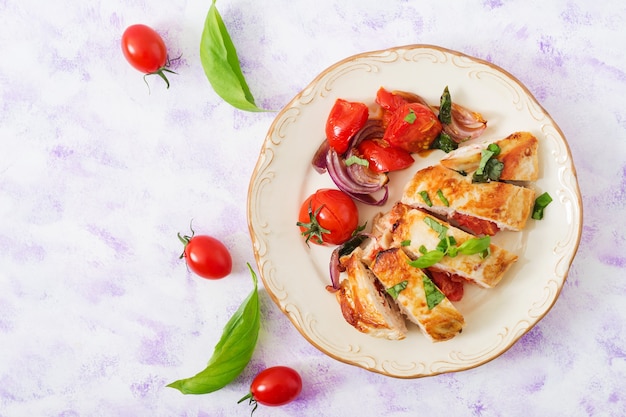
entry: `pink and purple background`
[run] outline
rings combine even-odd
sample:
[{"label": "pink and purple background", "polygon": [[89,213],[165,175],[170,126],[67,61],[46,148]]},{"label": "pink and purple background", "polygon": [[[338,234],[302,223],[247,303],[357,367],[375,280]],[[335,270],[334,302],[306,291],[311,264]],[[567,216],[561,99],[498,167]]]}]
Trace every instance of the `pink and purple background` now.
[{"label": "pink and purple background", "polygon": [[[249,415],[247,405],[235,403],[246,393],[252,377],[262,368],[281,364],[299,369],[305,386],[298,400],[279,409],[258,408],[256,416],[581,416],[626,416],[626,247],[624,209],[626,202],[626,7],[622,1],[433,1],[277,1],[225,0],[216,2],[239,52],[242,67],[259,105],[279,110],[323,69],[352,54],[412,43],[435,44],[484,59],[508,70],[528,87],[566,134],[576,166],[584,204],[584,227],[580,246],[561,296],[549,314],[504,355],[477,369],[418,380],[397,380],[337,362],[310,346],[261,289],[262,328],[253,360],[241,376],[223,390],[205,396],[185,396],[164,385],[204,368],[224,325],[251,288],[246,263],[254,261],[246,219],[248,183],[262,143],[275,113],[247,113],[234,109],[214,94],[203,72],[198,53],[201,32],[210,1],[64,1],[0,0],[0,335],[0,417],[173,416],[208,417]],[[158,77],[149,78],[150,94],[140,74],[125,62],[118,43],[124,28],[133,23],[146,23],[161,33],[176,61],[169,91]],[[182,248],[175,234],[188,232],[191,219],[197,232],[216,236],[230,248],[235,262],[232,275],[221,281],[205,281],[191,274],[178,258]]]}]

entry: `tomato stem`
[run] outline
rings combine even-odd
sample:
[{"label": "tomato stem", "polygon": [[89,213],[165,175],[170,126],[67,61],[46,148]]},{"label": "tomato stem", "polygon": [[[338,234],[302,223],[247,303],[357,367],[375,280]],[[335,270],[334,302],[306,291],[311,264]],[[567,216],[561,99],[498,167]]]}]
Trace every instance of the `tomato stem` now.
[{"label": "tomato stem", "polygon": [[254,412],[257,408],[258,407],[258,403],[256,399],[254,397],[251,391],[249,393],[239,400],[237,403],[238,404],[246,400],[249,400],[249,405],[254,405],[253,407],[250,415],[252,416]]},{"label": "tomato stem", "polygon": [[320,243],[324,243],[323,237],[323,233],[331,233],[328,229],[323,228],[320,224],[317,218],[318,214],[324,206],[323,204],[313,213],[312,206],[312,202],[309,202],[308,212],[310,223],[298,222],[297,221],[297,225],[306,229],[302,233],[303,236],[306,236],[305,243],[309,246],[309,240],[314,236]]}]

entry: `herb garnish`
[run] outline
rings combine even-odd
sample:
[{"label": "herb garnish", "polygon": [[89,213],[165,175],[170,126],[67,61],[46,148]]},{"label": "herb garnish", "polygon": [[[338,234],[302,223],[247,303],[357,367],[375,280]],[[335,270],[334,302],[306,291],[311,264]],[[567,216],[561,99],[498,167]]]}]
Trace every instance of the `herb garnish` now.
[{"label": "herb garnish", "polygon": [[442,131],[433,142],[431,145],[431,149],[438,149],[442,150],[447,153],[448,153],[458,148],[458,143],[453,140],[449,135]]},{"label": "herb garnish", "polygon": [[487,149],[482,150],[480,163],[472,178],[472,182],[477,182],[482,183],[490,181],[498,181],[502,173],[504,166],[502,162],[496,159],[501,150],[497,144],[493,143],[488,145]]},{"label": "herb garnish", "polygon": [[355,164],[361,165],[362,166],[369,167],[369,161],[365,159],[359,157],[355,155],[353,155],[343,161],[347,167],[348,166]]},{"label": "herb garnish", "polygon": [[228,103],[239,109],[247,111],[266,111],[257,106],[241,69],[235,46],[215,5],[217,0],[213,0],[206,17],[200,44],[200,58],[205,73],[210,83],[217,94]]},{"label": "herb garnish", "polygon": [[166,386],[175,388],[184,394],[204,394],[216,391],[224,387],[240,375],[251,359],[257,342],[260,326],[260,312],[257,285],[257,277],[249,263],[248,265],[254,284],[254,288],[230,319],[225,326],[221,337],[214,349],[213,354],[204,370],[192,377],[175,381]]},{"label": "herb garnish", "polygon": [[427,191],[423,190],[425,191],[420,191],[419,193],[426,205],[427,204],[430,208],[433,205],[431,200],[429,196]]},{"label": "herb garnish", "polygon": [[415,260],[409,262],[410,265],[421,269],[427,268],[437,263],[442,260],[444,256],[455,257],[459,254],[468,255],[479,254],[483,258],[489,255],[491,242],[489,236],[485,236],[480,238],[471,238],[458,245],[454,237],[447,234],[448,228],[430,217],[425,217],[424,222],[437,233],[440,240],[436,248],[429,251],[423,244],[419,248],[419,252],[423,255]]},{"label": "herb garnish", "polygon": [[440,98],[440,105],[438,117],[441,123],[446,124],[450,124],[452,120],[451,109],[452,104],[451,97],[449,91],[448,86],[446,86]]},{"label": "herb garnish", "polygon": [[417,117],[413,109],[409,108],[409,113],[404,117],[404,121],[410,124],[413,124],[417,118]]},{"label": "herb garnish", "polygon": [[445,206],[449,207],[449,202],[445,196],[444,195],[441,189],[438,189],[437,194],[438,197]]},{"label": "herb garnish", "polygon": [[553,201],[550,195],[546,191],[544,193],[537,197],[535,201],[531,217],[534,219],[539,220],[543,219],[544,213],[544,209]]},{"label": "herb garnish", "polygon": [[400,246],[410,246],[411,242],[411,240],[403,240],[400,244]]},{"label": "herb garnish", "polygon": [[398,296],[400,292],[407,288],[408,282],[407,280],[403,281],[402,281],[387,289],[386,291],[393,299],[397,299]]},{"label": "herb garnish", "polygon": [[429,310],[430,310],[437,306],[440,302],[444,300],[445,296],[437,287],[432,281],[429,277],[424,274],[422,279],[424,288],[427,305]]}]

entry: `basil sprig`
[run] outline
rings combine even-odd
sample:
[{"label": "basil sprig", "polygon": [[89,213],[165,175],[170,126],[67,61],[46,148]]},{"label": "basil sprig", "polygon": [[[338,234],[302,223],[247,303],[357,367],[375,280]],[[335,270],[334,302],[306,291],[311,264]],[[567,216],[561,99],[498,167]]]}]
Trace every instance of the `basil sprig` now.
[{"label": "basil sprig", "polygon": [[240,375],[251,359],[257,342],[260,326],[260,312],[257,285],[257,277],[249,263],[248,265],[254,284],[254,288],[227,323],[210,359],[206,368],[194,376],[189,378],[178,380],[166,386],[175,388],[184,394],[204,394],[216,391],[224,387]]},{"label": "basil sprig", "polygon": [[440,240],[436,248],[429,251],[422,245],[419,249],[421,256],[415,260],[409,262],[410,265],[421,269],[427,268],[441,261],[444,256],[455,257],[459,254],[467,255],[480,254],[483,258],[488,256],[491,242],[490,237],[486,236],[478,238],[471,238],[458,245],[455,238],[447,234],[448,228],[430,217],[425,217],[424,222],[433,230],[437,233]]},{"label": "basil sprig", "polygon": [[213,0],[206,17],[200,45],[200,57],[203,68],[210,83],[217,94],[228,103],[236,108],[247,111],[266,111],[257,106],[241,69],[236,49],[224,23],[215,5],[217,0]]},{"label": "basil sprig", "polygon": [[498,181],[502,173],[505,164],[495,158],[500,154],[501,150],[497,144],[491,142],[488,147],[481,152],[481,158],[478,169],[473,173],[472,182],[479,183],[483,183],[491,181]]}]

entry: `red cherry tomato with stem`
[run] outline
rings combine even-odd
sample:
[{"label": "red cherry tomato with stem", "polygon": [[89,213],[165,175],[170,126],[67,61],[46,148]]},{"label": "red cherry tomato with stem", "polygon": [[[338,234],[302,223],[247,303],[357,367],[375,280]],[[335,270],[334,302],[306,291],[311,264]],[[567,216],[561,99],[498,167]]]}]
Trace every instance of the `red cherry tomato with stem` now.
[{"label": "red cherry tomato with stem", "polygon": [[312,242],[318,244],[341,244],[348,240],[358,227],[359,217],[358,209],[352,198],[340,190],[332,189],[320,189],[308,197],[302,204],[299,213],[297,224],[300,228],[302,235],[306,237],[306,243]]},{"label": "red cherry tomato with stem", "polygon": [[164,42],[161,36],[153,29],[148,26],[141,24],[130,25],[124,32],[121,41],[121,45],[123,53],[130,65],[144,74],[144,82],[147,75],[158,75],[165,81],[168,89],[170,85],[165,73],[176,73],[168,68],[169,64],[167,50]]},{"label": "red cherry tomato with stem", "polygon": [[253,414],[259,404],[267,406],[279,406],[284,405],[294,400],[300,393],[302,389],[302,381],[301,377],[297,371],[287,366],[274,366],[266,369],[260,372],[253,380],[250,387],[250,392],[238,401],[238,404],[248,399],[250,405],[254,405],[252,412]]},{"label": "red cherry tomato with stem", "polygon": [[344,154],[348,149],[350,143],[350,139],[365,125],[369,116],[369,109],[364,103],[356,102],[350,102],[340,98],[336,100],[329,114],[325,129],[326,136],[330,147],[336,151],[340,155]]},{"label": "red cherry tomato with stem", "polygon": [[192,229],[192,236],[182,236],[179,232],[178,237],[184,245],[184,250],[180,257],[181,259],[184,257],[190,270],[202,278],[211,279],[220,279],[230,274],[232,270],[232,258],[228,249],[222,242],[213,237],[205,235],[196,235]]}]

